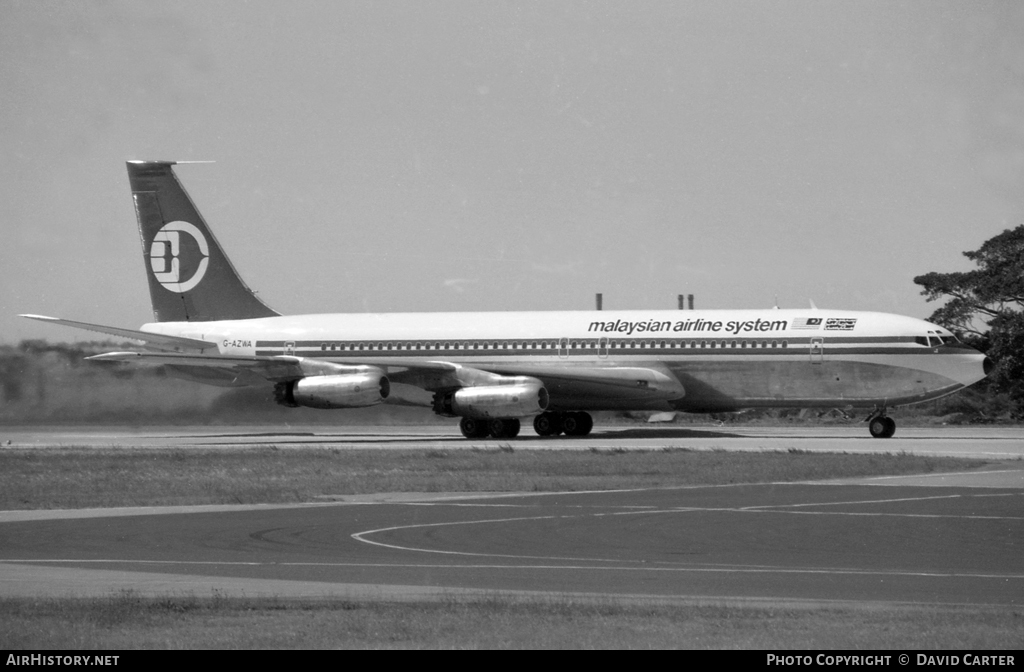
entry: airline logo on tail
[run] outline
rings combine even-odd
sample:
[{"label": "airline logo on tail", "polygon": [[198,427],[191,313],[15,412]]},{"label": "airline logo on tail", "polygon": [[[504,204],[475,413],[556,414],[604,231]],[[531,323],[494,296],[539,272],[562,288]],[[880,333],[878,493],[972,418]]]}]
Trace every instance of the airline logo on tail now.
[{"label": "airline logo on tail", "polygon": [[163,226],[154,237],[150,250],[150,264],[155,278],[165,288],[174,293],[185,293],[196,287],[202,279],[207,269],[209,260],[209,247],[206,239],[197,227],[185,221],[174,221]]}]

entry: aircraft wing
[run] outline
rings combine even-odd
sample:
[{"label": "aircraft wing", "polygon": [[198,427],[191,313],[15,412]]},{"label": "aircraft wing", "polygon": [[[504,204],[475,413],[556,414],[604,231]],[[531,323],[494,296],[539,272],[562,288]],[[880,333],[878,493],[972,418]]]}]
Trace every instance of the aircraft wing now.
[{"label": "aircraft wing", "polygon": [[20,317],[92,331],[143,342],[149,347],[159,350],[178,352],[196,352],[201,353],[207,350],[217,350],[216,343],[200,340],[108,326],[75,321],[46,316],[27,314],[22,314]]},{"label": "aircraft wing", "polygon": [[380,370],[393,382],[413,386],[432,392],[445,392],[467,387],[500,385],[511,376],[528,376],[541,380],[555,397],[597,396],[602,398],[649,400],[682,398],[686,393],[675,375],[657,366],[590,366],[558,364],[491,366],[484,369],[442,360],[425,360],[410,358],[363,359],[350,363],[334,363],[296,356],[217,355],[161,352],[111,352],[86,358],[98,362],[123,362],[147,365],[167,365],[171,372],[207,384],[236,386],[256,384],[262,381],[281,382],[309,376],[352,373]]},{"label": "aircraft wing", "polygon": [[213,342],[36,315],[21,315],[26,318],[108,334],[143,342],[150,352],[110,352],[86,358],[98,362],[121,362],[139,365],[166,366],[169,373],[200,382],[220,386],[240,386],[257,384],[264,381],[281,382],[311,376],[381,371],[393,382],[410,385],[432,392],[446,392],[461,388],[502,384],[510,376],[528,376],[540,380],[555,397],[594,396],[604,398],[646,400],[683,398],[685,392],[680,382],[670,371],[656,365],[648,366],[585,365],[570,362],[537,364],[525,363],[507,365],[489,364],[482,368],[441,360],[426,360],[418,358],[364,358],[348,363],[327,362],[293,355],[221,355]]}]

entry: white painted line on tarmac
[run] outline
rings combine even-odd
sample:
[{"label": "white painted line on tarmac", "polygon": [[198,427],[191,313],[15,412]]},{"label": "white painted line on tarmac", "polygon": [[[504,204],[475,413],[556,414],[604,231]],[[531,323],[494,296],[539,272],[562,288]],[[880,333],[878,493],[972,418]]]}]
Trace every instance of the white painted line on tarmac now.
[{"label": "white painted line on tarmac", "polygon": [[957,499],[963,497],[958,494],[937,496],[889,499],[879,499],[859,500],[832,502],[812,502],[785,504],[761,505],[743,507],[739,507],[739,510],[786,508],[828,506],[893,503],[915,501],[923,501],[945,499]]},{"label": "white painted line on tarmac", "polygon": [[[456,569],[549,570],[702,573],[753,574],[794,574],[888,576],[933,578],[964,578],[1010,580],[1024,580],[1024,574],[895,570],[878,570],[842,568],[753,566],[626,566],[614,567],[606,565],[574,564],[492,564],[382,563],[282,562],[206,561],[140,560],[126,559],[49,559],[45,560],[19,559],[15,560],[0,560],[0,565],[19,566],[45,564],[49,565],[112,564],[152,566],[156,565],[246,567],[284,567],[353,568]],[[642,564],[636,561],[577,559],[578,563],[598,562]],[[558,558],[541,558],[535,559],[557,561]]]}]

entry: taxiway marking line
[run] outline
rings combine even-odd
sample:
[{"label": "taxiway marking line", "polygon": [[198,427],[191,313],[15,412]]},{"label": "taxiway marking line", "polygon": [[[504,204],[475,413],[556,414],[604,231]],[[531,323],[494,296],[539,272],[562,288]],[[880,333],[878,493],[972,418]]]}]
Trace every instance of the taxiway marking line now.
[{"label": "taxiway marking line", "polygon": [[[581,564],[568,565],[546,564],[460,564],[410,563],[365,563],[197,561],[109,559],[37,559],[0,560],[0,565],[77,564],[172,565],[191,566],[296,567],[324,567],[436,569],[495,569],[518,570],[583,570],[645,572],[784,574],[891,576],[934,578],[975,578],[979,579],[1024,580],[1024,574],[997,574],[958,572],[940,572],[893,570],[866,570],[835,568],[793,568],[766,566],[698,567],[616,567]],[[609,560],[608,562],[639,562]]]},{"label": "taxiway marking line", "polygon": [[792,509],[797,507],[886,503],[982,497],[1003,496],[1002,493],[979,495],[953,495],[875,500],[864,500],[840,502],[803,503],[784,505],[763,505],[737,508],[679,507],[656,510],[649,509],[566,515],[556,515],[456,521],[386,527],[354,533],[350,537],[363,543],[396,550],[473,557],[484,557],[599,562],[622,562],[614,560],[552,557],[470,552],[402,546],[368,539],[369,535],[395,531],[461,525],[484,524],[593,517],[679,513],[724,512],[771,514],[786,514],[871,517],[942,518],[957,520],[1024,520],[1024,517],[873,512],[801,511]]}]

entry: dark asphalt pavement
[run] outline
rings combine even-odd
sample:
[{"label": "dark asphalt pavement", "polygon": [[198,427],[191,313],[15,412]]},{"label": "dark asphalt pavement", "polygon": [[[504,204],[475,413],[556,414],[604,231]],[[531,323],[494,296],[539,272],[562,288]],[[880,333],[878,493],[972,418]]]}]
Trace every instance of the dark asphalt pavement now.
[{"label": "dark asphalt pavement", "polygon": [[237,577],[258,583],[266,580],[403,587],[433,587],[694,598],[725,598],[1024,605],[1024,489],[803,484],[767,484],[428,500],[318,505],[296,507],[2,522],[0,530],[0,592],[12,595],[18,566],[47,567],[54,579],[79,569],[174,575],[180,590],[191,577]]}]

